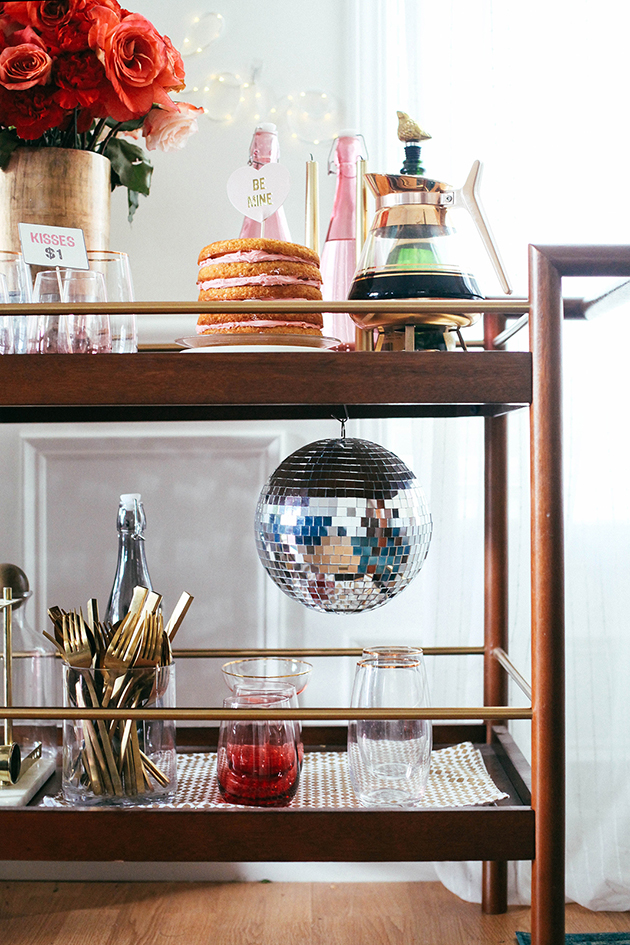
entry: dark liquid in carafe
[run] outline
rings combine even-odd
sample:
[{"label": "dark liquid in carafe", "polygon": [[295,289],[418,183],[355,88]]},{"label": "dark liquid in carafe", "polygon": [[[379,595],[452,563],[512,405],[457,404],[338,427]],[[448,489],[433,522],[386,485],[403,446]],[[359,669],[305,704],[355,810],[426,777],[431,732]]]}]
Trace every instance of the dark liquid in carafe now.
[{"label": "dark liquid in carafe", "polygon": [[375,300],[429,298],[462,298],[467,299],[483,297],[473,276],[465,273],[408,272],[393,274],[383,274],[373,270],[362,273],[354,279],[348,298],[352,300]]}]

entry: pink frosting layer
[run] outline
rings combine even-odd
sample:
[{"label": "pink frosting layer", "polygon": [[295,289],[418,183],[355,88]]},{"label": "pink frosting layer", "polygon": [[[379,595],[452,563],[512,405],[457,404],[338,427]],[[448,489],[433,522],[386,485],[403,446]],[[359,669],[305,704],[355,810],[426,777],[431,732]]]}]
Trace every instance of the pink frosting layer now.
[{"label": "pink frosting layer", "polygon": [[309,261],[299,257],[272,254],[259,250],[250,250],[225,254],[220,256],[208,257],[202,260],[199,265],[204,266],[206,265],[239,262],[252,263],[267,261],[302,262],[308,262]]},{"label": "pink frosting layer", "polygon": [[292,275],[280,275],[263,274],[253,277],[239,277],[227,279],[214,279],[198,283],[199,289],[222,288],[249,285],[271,286],[289,284],[296,284],[320,287],[320,282],[312,280],[299,279]]},{"label": "pink frosting layer", "polygon": [[311,329],[314,327],[312,323],[300,322],[289,322],[281,320],[254,320],[256,321],[224,322],[216,323],[209,325],[197,325],[197,334],[212,333],[217,330],[224,331],[230,331],[247,327],[251,327],[256,329],[265,328],[290,327],[298,329]]}]

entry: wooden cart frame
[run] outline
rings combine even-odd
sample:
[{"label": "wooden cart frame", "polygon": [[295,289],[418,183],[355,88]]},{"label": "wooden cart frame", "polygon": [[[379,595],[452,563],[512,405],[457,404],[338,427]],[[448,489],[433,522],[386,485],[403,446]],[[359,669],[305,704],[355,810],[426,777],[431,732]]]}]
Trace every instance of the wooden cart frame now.
[{"label": "wooden cart frame", "polygon": [[[532,945],[564,944],[565,775],[564,770],[564,613],[561,383],[562,275],[630,276],[630,246],[599,247],[530,247],[530,299],[466,303],[466,310],[484,311],[485,350],[446,354],[439,352],[240,354],[213,354],[211,367],[206,358],[159,352],[96,357],[5,357],[0,360],[0,422],[295,418],[327,417],[344,404],[352,417],[401,416],[483,416],[485,425],[485,636],[483,645],[466,651],[484,653],[484,707],[431,710],[431,717],[448,724],[436,725],[437,741],[445,744],[471,738],[481,744],[488,769],[508,798],[492,807],[439,810],[258,810],[53,809],[41,806],[41,794],[28,807],[0,809],[3,859],[38,860],[299,861],[484,860],[482,909],[494,913],[506,910],[506,860],[532,859]],[[510,410],[530,404],[531,460],[532,710],[507,707],[507,675],[529,689],[507,658],[507,418]],[[531,796],[528,769],[502,722],[532,717]],[[505,352],[506,318],[529,313],[531,352]],[[136,312],[193,313],[226,303],[135,303]],[[322,726],[304,729],[311,746],[343,748],[343,731]],[[299,710],[299,717],[311,721],[354,717],[350,710]],[[221,709],[170,710],[169,714],[178,719],[220,719]],[[180,749],[188,750],[213,730],[181,730]],[[587,304],[565,302],[564,315],[585,317]],[[431,300],[395,304],[397,312],[432,306]],[[179,657],[226,656],[237,651],[180,652]],[[370,303],[328,303],[330,310],[358,309]],[[36,314],[37,306],[6,306],[7,312]],[[69,717],[73,710],[48,710],[48,718]],[[462,303],[440,303],[440,310],[463,311]],[[19,707],[6,714],[23,719],[30,711]],[[478,720],[476,726],[454,726],[457,719]],[[101,305],[102,311],[122,311],[123,304]],[[246,311],[249,303],[230,303],[234,310]],[[97,717],[97,711],[81,710],[81,717]],[[315,303],[302,302],[303,310],[312,310]]]}]

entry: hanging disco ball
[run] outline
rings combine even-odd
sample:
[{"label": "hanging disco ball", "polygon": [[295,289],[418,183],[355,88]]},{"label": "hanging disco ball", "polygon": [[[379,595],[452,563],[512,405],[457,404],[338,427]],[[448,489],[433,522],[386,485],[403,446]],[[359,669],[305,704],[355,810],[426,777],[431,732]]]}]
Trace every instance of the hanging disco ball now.
[{"label": "hanging disco ball", "polygon": [[298,450],[281,462],[260,493],[255,516],[256,545],[262,564],[276,584],[291,597],[313,609],[324,612],[349,613],[371,610],[393,598],[410,583],[424,563],[431,539],[432,522],[424,494],[412,471],[397,456],[369,440],[343,438],[319,440]]}]

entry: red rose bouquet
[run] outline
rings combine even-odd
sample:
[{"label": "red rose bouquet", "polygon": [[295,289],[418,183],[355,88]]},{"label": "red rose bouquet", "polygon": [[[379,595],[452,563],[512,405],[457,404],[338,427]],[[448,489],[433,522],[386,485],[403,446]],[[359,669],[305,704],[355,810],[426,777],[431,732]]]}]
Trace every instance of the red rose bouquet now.
[{"label": "red rose bouquet", "polygon": [[18,146],[71,148],[96,151],[109,158],[112,168],[112,189],[120,185],[128,187],[130,221],[138,205],[139,194],[148,195],[153,168],[144,151],[124,136],[144,134],[148,149],[176,150],[182,148],[189,134],[197,130],[196,118],[204,109],[173,101],[170,94],[184,89],[184,70],[181,57],[167,36],[162,36],[146,18],[123,9],[116,0],[23,0],[19,2],[0,2],[0,168],[6,167],[12,153]]}]

